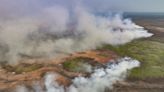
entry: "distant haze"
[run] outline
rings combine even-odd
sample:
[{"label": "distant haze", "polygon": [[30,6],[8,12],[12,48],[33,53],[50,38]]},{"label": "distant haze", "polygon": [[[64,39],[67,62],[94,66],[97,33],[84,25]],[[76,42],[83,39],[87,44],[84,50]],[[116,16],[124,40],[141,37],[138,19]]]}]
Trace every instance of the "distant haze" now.
[{"label": "distant haze", "polygon": [[89,4],[92,7],[97,10],[102,9],[99,11],[104,10],[106,11],[107,10],[117,11],[132,12],[164,12],[164,0],[83,0],[81,1],[86,1],[88,5]]},{"label": "distant haze", "polygon": [[[71,3],[74,2],[80,2],[80,4],[82,3],[88,7],[89,5],[89,8],[97,11],[114,11],[131,12],[164,12],[164,0],[59,0],[61,1],[55,0],[41,0],[39,1],[45,4],[51,5],[53,4],[60,3],[70,5],[75,5]],[[56,2],[57,1],[59,2]]]},{"label": "distant haze", "polygon": [[[8,9],[10,7],[11,9],[15,9],[19,12],[24,11],[24,9],[29,8],[27,9],[32,11],[41,7],[45,7],[45,6],[49,7],[58,4],[70,7],[74,7],[75,3],[77,3],[77,2],[82,5],[85,6],[93,11],[100,12],[114,11],[115,12],[164,12],[164,0],[14,0],[17,2],[13,2],[12,0],[0,0],[0,11],[1,15],[5,13],[6,9]],[[20,4],[21,2],[21,9],[18,4]],[[3,13],[2,11],[3,9]],[[25,7],[22,7],[23,6]]]}]

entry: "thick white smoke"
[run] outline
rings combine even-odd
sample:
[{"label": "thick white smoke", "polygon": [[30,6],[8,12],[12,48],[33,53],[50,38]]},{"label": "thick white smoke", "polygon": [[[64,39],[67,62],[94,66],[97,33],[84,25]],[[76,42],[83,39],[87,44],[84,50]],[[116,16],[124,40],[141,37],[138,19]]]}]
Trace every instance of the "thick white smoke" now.
[{"label": "thick white smoke", "polygon": [[107,17],[92,13],[88,11],[81,6],[77,6],[70,10],[63,6],[59,5],[55,5],[53,6],[44,8],[36,14],[24,16],[20,16],[19,18],[9,18],[0,20],[0,55],[1,61],[10,61],[11,64],[15,61],[19,61],[24,57],[30,57],[34,58],[39,57],[39,58],[44,57],[49,57],[53,56],[53,57],[57,54],[70,53],[78,51],[82,51],[90,49],[94,49],[105,44],[109,44],[114,45],[123,44],[129,42],[134,39],[152,36],[152,34],[148,32],[128,19],[122,19],[120,15],[118,15],[111,17]]},{"label": "thick white smoke", "polygon": [[[104,92],[106,88],[111,89],[112,89],[113,84],[117,82],[118,81],[122,81],[125,77],[126,79],[127,71],[136,67],[139,67],[140,63],[136,60],[131,59],[126,57],[127,58],[123,58],[119,60],[118,60],[119,62],[120,63],[116,64],[107,65],[107,68],[103,69],[105,68],[96,69],[92,75],[90,76],[92,77],[86,78],[82,77],[78,77],[73,80],[74,89],[78,90],[75,92]],[[72,89],[73,86],[71,86],[70,89]],[[69,91],[71,92],[73,91]]]},{"label": "thick white smoke", "polygon": [[[137,25],[128,19],[122,19],[121,15],[109,16],[105,16],[98,14],[93,13],[88,9],[84,8],[82,4],[78,3],[77,4],[78,0],[0,0],[0,61],[6,61],[13,64],[18,63],[21,59],[28,58],[50,58],[60,54],[64,54],[93,49],[95,49],[105,44],[109,44],[114,45],[124,44],[138,38],[143,38],[152,36],[152,34],[147,32],[144,28]],[[45,82],[46,92],[102,92],[107,88],[111,89],[113,84],[117,81],[120,81],[124,79],[128,70],[139,66],[139,62],[135,60],[129,58],[125,58],[120,60],[118,64],[109,65],[106,69],[102,68],[100,69],[96,69],[94,73],[88,78],[82,77],[78,77],[72,80],[73,84],[66,88],[53,81],[56,77],[54,73],[46,76]],[[29,92],[29,89],[23,86],[18,87],[16,92]],[[41,87],[38,86],[33,88],[37,92],[45,92]]]},{"label": "thick white smoke", "polygon": [[[127,71],[136,67],[139,67],[140,64],[139,61],[131,59],[132,58],[124,57],[126,58],[119,59],[117,64],[108,64],[106,68],[105,69],[103,68],[95,69],[93,73],[92,73],[90,77],[85,77],[79,76],[72,80],[73,83],[68,87],[63,87],[65,86],[59,85],[56,81],[55,83],[56,76],[57,78],[56,74],[51,73],[46,75],[45,78],[45,82],[46,92],[103,92],[107,89],[111,90],[113,88],[113,84],[114,84],[119,81],[123,81],[126,77],[127,73]],[[21,87],[19,90],[25,89],[25,91],[23,91],[21,92],[26,92],[26,90],[24,87]],[[37,90],[34,91],[38,92]]]}]

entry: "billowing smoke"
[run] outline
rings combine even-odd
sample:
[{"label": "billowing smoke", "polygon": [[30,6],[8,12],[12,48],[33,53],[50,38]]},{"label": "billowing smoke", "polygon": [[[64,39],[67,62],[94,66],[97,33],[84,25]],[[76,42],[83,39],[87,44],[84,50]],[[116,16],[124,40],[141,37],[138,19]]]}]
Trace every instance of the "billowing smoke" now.
[{"label": "billowing smoke", "polygon": [[28,88],[27,88],[24,86],[19,86],[16,88],[16,92],[29,92]]},{"label": "billowing smoke", "polygon": [[0,0],[0,11],[2,15],[0,15],[0,61],[9,61],[10,63],[14,63],[20,61],[23,57],[34,58],[40,57],[47,58],[53,57],[59,54],[73,53],[74,52],[87,50],[94,49],[103,45],[104,44],[109,44],[114,45],[123,44],[129,42],[134,39],[151,36],[152,34],[148,32],[128,19],[123,19],[120,15],[110,16],[104,16],[100,14],[96,14],[83,7],[83,5],[71,0],[68,4],[64,4],[69,1],[63,0],[54,0],[52,5],[51,0],[47,0],[47,2],[43,0]]},{"label": "billowing smoke", "polygon": [[[136,67],[139,67],[140,64],[139,61],[131,59],[131,58],[126,57],[121,59],[115,62],[119,62],[116,64],[107,64],[107,66],[106,68],[102,68],[96,69],[94,71],[91,75],[90,77],[85,77],[79,76],[72,80],[72,84],[68,87],[64,87],[64,86],[58,84],[55,80],[57,78],[56,74],[52,73],[47,74],[45,77],[45,84],[46,92],[103,92],[108,89],[109,90],[111,90],[113,88],[113,84],[117,83],[119,81],[123,81],[125,78],[127,74],[127,71]],[[17,92],[27,92],[28,92],[26,87],[20,87],[16,90],[22,90]],[[44,92],[43,90],[39,90],[35,89],[35,92]],[[24,88],[24,91],[23,90]]]}]

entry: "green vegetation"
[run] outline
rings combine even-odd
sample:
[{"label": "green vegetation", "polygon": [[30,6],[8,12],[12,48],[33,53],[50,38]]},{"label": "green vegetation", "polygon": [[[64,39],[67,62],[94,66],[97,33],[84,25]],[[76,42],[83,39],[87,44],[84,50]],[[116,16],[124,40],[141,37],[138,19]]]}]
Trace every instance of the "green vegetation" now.
[{"label": "green vegetation", "polygon": [[85,58],[79,57],[77,58],[70,59],[66,61],[63,63],[63,67],[68,70],[74,72],[88,72],[91,70],[88,68],[91,68],[89,63],[87,62],[93,60],[89,58]]},{"label": "green vegetation", "polygon": [[12,66],[7,64],[8,65],[2,65],[2,69],[3,68],[8,71],[11,72],[15,72],[16,74],[20,74],[24,72],[30,72],[38,69],[44,66],[40,64],[22,64],[24,63],[17,65],[16,66]]},{"label": "green vegetation", "polygon": [[136,78],[143,78],[141,79],[148,78],[157,78],[164,77],[164,43],[157,42],[153,41],[145,40],[136,40],[134,41],[124,45],[119,46],[115,46],[107,45],[100,49],[109,49],[114,51],[120,55],[121,56],[128,56],[136,59],[140,61],[141,63],[141,67],[133,69],[131,72],[129,77]]}]

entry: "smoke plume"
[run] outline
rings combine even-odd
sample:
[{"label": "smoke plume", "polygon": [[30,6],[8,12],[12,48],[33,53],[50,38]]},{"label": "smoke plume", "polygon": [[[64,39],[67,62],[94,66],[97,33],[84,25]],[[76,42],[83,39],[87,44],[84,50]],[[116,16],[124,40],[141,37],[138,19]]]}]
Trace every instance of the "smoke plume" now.
[{"label": "smoke plume", "polygon": [[[45,86],[46,90],[45,91],[41,90],[36,90],[36,87],[34,92],[104,92],[106,89],[111,90],[113,88],[113,84],[114,84],[119,81],[123,81],[126,77],[127,73],[127,71],[136,67],[139,67],[140,64],[139,61],[131,59],[131,58],[126,57],[121,59],[120,59],[115,62],[119,62],[116,64],[106,64],[107,68],[103,68],[95,69],[93,73],[92,73],[90,77],[86,78],[86,77],[79,76],[72,80],[72,84],[68,87],[63,87],[65,86],[59,85],[56,81],[55,83],[56,74],[52,73],[47,74],[45,77]],[[16,90],[22,90],[17,92],[29,92],[26,87],[20,87]],[[24,91],[23,90],[24,88]]]},{"label": "smoke plume", "polygon": [[[106,14],[105,16],[95,10],[91,9],[91,6],[88,5],[86,0],[0,0],[0,62],[7,62],[11,64],[16,64],[28,58],[49,58],[57,56],[61,54],[68,54],[82,51],[95,49],[105,44],[115,45],[119,45],[127,43],[135,39],[149,37],[154,34],[150,33],[142,27],[135,24],[129,19],[124,19],[121,15],[117,14]],[[112,89],[112,85],[118,81],[122,81],[127,75],[127,70],[134,68],[139,66],[139,62],[130,58],[125,58],[118,60],[118,64],[107,64],[105,68],[95,69],[93,73],[88,78],[80,76],[72,80],[72,83],[68,88],[58,84],[55,80],[57,74],[47,74],[45,77],[44,89],[38,84],[32,89],[35,92],[103,92],[107,89]],[[34,92],[27,88],[24,86],[18,86],[16,92]],[[101,11],[102,7],[97,10]],[[92,2],[87,2],[90,4]],[[90,68],[87,69],[90,71]],[[109,12],[110,10],[106,11]]]},{"label": "smoke plume", "polygon": [[0,13],[3,15],[0,15],[0,57],[0,61],[7,61],[10,63],[15,63],[19,61],[24,57],[37,58],[48,58],[53,57],[59,54],[64,54],[93,49],[101,46],[104,44],[108,44],[115,45],[124,44],[131,41],[131,40],[139,38],[148,37],[153,34],[149,33],[141,27],[132,22],[131,20],[122,18],[121,15],[109,16],[104,16],[100,14],[96,14],[91,12],[89,8],[84,8],[85,4],[80,4],[76,1],[72,0],[67,4],[65,4],[69,1],[64,0],[62,1],[58,0],[54,0],[52,5],[51,0],[47,0],[47,2],[43,0],[0,0]]}]

